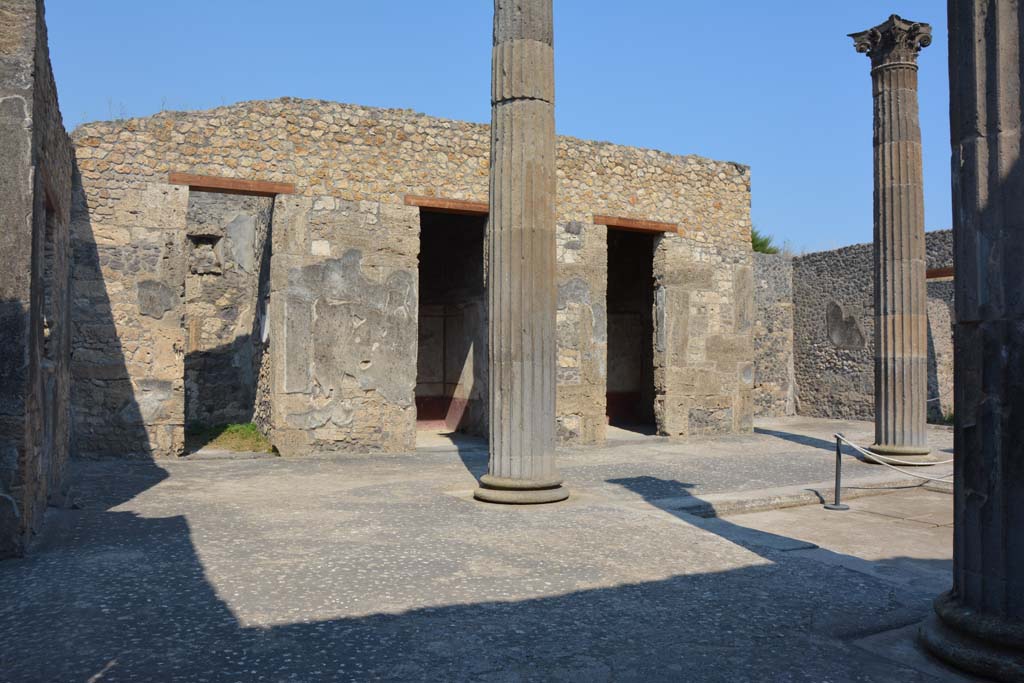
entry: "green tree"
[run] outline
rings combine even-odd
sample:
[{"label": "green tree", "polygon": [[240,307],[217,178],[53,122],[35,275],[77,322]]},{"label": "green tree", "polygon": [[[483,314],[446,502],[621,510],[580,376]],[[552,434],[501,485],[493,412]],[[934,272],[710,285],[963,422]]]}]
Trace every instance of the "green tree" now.
[{"label": "green tree", "polygon": [[770,235],[763,234],[756,228],[751,228],[751,241],[753,251],[768,254],[775,254],[779,253],[779,248],[773,244],[773,239]]}]

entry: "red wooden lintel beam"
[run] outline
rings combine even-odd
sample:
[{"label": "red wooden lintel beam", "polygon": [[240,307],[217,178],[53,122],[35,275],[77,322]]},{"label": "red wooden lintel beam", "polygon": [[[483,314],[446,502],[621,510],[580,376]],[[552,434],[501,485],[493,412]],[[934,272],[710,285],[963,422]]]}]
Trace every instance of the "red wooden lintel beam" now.
[{"label": "red wooden lintel beam", "polygon": [[951,267],[945,267],[926,270],[926,278],[930,279],[949,278],[954,277],[954,267],[950,266]]},{"label": "red wooden lintel beam", "polygon": [[643,232],[661,232],[678,233],[679,229],[678,224],[665,222],[600,215],[594,215],[593,220],[594,224],[599,225],[604,225],[609,228],[623,230]]},{"label": "red wooden lintel beam", "polygon": [[293,184],[212,176],[207,176],[194,174],[171,172],[169,176],[169,184],[188,185],[191,190],[262,196],[275,196],[279,194],[295,194],[295,188]]},{"label": "red wooden lintel beam", "polygon": [[486,216],[489,212],[488,202],[483,202],[412,195],[406,195],[404,201],[406,205],[439,212],[467,215]]}]

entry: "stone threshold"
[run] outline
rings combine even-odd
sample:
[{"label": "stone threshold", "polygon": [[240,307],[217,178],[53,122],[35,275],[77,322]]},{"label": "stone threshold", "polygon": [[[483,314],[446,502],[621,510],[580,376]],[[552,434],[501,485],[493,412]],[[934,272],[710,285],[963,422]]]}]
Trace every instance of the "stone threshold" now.
[{"label": "stone threshold", "polygon": [[[651,506],[668,511],[682,512],[699,517],[708,518],[810,505],[822,505],[834,500],[835,487],[833,482],[828,482],[703,495],[699,497],[688,496],[648,500],[636,505],[646,507]],[[945,486],[939,482],[929,482],[895,474],[893,476],[877,475],[867,478],[861,478],[851,485],[841,487],[841,499],[845,501],[871,496],[884,495],[898,490],[919,489],[952,494],[952,484]]]}]

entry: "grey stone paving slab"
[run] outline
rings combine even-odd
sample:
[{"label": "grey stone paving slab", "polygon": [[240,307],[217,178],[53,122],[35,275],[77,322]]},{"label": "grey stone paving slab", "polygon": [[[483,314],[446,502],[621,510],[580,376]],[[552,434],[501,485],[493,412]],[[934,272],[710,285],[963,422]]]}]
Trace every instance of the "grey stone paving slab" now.
[{"label": "grey stone paving slab", "polygon": [[913,515],[930,506],[937,510],[942,506],[952,508],[953,500],[951,495],[921,490],[907,490],[886,495],[850,501],[851,510],[844,512],[827,511],[820,506],[808,506],[732,516],[727,521],[751,532],[755,529],[768,535],[799,539],[830,553],[821,560],[851,567],[849,558],[855,558],[858,568],[896,583],[910,584],[935,594],[948,589],[951,584],[952,528],[898,515]]},{"label": "grey stone paving slab", "polygon": [[[929,681],[929,674],[866,651],[852,641],[919,621],[929,611],[932,589],[872,571],[878,562],[807,545],[808,529],[767,532],[728,518],[705,520],[651,504],[665,491],[693,495],[742,485],[728,474],[747,471],[715,453],[725,470],[707,484],[692,473],[714,471],[694,444],[684,444],[677,455],[654,453],[653,462],[631,462],[631,452],[595,454],[602,464],[588,464],[586,451],[568,453],[569,468],[581,470],[569,502],[538,508],[492,506],[470,500],[481,453],[439,450],[398,457],[175,461],[154,463],[82,462],[75,464],[77,510],[51,510],[47,531],[28,558],[0,563],[0,681],[218,681],[459,680]],[[774,437],[757,434],[741,444],[773,443]],[[786,458],[785,453],[746,453],[736,457]],[[891,560],[906,554],[894,541]]]},{"label": "grey stone paving slab", "polygon": [[919,491],[916,495],[908,497],[900,496],[884,496],[858,502],[857,509],[866,512],[929,524],[937,526],[952,526],[954,521],[953,516],[953,502],[950,494],[928,491]]}]

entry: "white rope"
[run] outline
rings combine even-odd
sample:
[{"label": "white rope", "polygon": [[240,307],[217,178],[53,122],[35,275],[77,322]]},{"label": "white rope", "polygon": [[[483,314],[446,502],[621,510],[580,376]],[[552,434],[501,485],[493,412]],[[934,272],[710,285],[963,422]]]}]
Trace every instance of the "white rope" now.
[{"label": "white rope", "polygon": [[[833,436],[852,447],[870,460],[912,477],[930,481],[937,481],[945,483],[953,483],[946,480],[954,476],[954,474],[946,475],[942,477],[930,477],[909,472],[894,466],[885,460],[890,460],[897,463],[906,462],[884,457],[866,450],[851,441],[841,434],[837,433]],[[951,459],[946,461],[934,463],[930,463],[930,465],[948,464],[954,461]]]}]

